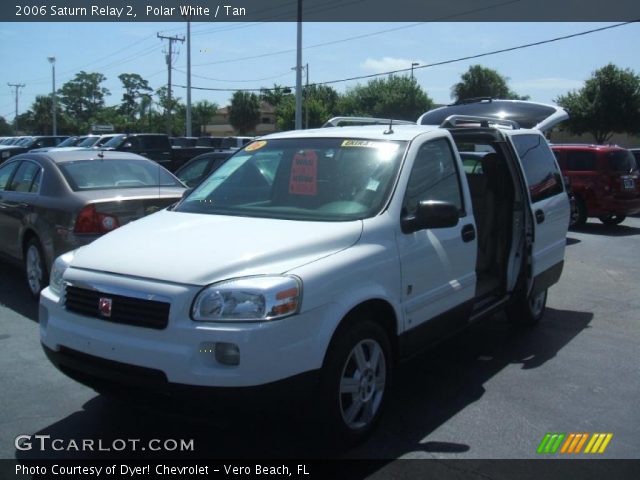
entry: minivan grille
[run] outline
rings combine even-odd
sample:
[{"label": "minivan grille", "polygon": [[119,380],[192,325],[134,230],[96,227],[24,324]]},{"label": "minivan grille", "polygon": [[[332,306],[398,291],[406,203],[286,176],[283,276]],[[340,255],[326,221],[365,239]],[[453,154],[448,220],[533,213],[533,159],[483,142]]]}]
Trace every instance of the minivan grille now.
[{"label": "minivan grille", "polygon": [[104,293],[98,291],[67,285],[66,290],[65,309],[79,314],[111,322],[156,329],[166,329],[168,322],[170,304],[165,302],[157,301]]}]

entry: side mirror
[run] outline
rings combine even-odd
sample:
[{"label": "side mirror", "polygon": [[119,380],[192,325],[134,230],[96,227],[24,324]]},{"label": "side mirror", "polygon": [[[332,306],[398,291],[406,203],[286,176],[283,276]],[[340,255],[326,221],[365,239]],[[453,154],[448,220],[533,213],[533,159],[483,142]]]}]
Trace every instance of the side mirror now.
[{"label": "side mirror", "polygon": [[127,142],[122,145],[122,149],[128,150],[132,148],[132,143],[128,142]]},{"label": "side mirror", "polygon": [[459,220],[459,211],[457,207],[451,203],[441,201],[430,200],[426,201],[421,201],[418,205],[414,215],[406,217],[401,220],[401,228],[404,233],[412,233],[421,230],[439,228],[446,228],[456,226]]}]

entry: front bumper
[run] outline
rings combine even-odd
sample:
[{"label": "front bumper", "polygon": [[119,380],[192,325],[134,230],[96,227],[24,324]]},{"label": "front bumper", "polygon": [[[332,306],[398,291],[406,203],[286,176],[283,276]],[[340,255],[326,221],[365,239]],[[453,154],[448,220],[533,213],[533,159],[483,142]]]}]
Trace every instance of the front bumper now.
[{"label": "front bumper", "polygon": [[[170,284],[141,279],[124,278],[97,272],[74,271],[75,280],[90,280],[96,288],[118,288],[125,284],[128,290],[172,299],[167,329],[160,330],[110,322],[102,319],[84,316],[67,310],[58,301],[58,297],[48,288],[41,293],[39,314],[41,341],[53,363],[67,374],[72,370],[82,375],[82,383],[91,384],[87,378],[93,377],[125,384],[156,386],[179,385],[205,387],[249,387],[269,384],[321,369],[329,336],[324,334],[332,323],[329,308],[319,308],[277,321],[250,323],[217,323],[195,322],[188,317],[192,298],[201,287]],[[231,343],[239,348],[240,360],[238,365],[222,364],[216,357],[214,351],[218,343]]]}]

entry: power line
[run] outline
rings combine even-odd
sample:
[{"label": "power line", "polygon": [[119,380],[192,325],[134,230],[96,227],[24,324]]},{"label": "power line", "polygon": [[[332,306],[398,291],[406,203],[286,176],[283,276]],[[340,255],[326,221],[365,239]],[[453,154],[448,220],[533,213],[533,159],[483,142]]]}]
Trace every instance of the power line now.
[{"label": "power line", "polygon": [[[388,75],[399,73],[408,72],[414,70],[427,68],[469,60],[480,58],[501,53],[504,53],[555,42],[612,29],[639,22],[640,20],[629,21],[576,33],[553,38],[536,42],[529,43],[507,48],[457,58],[423,65],[414,66],[406,68],[371,74],[313,83],[308,86],[315,86],[339,83]],[[220,91],[245,91],[249,92],[266,91],[275,90],[272,88],[263,88],[239,89],[219,88],[197,87],[192,86],[191,88],[199,90]],[[284,86],[278,88],[288,88],[293,89],[295,86]],[[187,88],[182,85],[175,85],[176,87]]]},{"label": "power line", "polygon": [[[215,78],[194,74],[191,75],[194,77],[201,78],[203,79],[221,82],[227,82],[248,83],[252,82],[270,80],[282,77],[291,74],[290,70],[285,72],[272,76],[262,78],[246,80],[241,80],[221,79]],[[173,70],[186,75],[185,71],[174,67]]]}]

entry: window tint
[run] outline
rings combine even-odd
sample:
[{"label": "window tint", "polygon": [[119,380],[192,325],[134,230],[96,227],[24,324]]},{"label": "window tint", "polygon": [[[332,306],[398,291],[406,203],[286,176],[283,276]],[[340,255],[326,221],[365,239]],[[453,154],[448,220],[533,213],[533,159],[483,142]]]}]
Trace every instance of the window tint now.
[{"label": "window tint", "polygon": [[189,165],[180,173],[179,178],[190,186],[193,186],[198,183],[198,182],[205,173],[208,164],[211,158],[206,157],[197,160]]},{"label": "window tint", "polygon": [[34,163],[26,161],[23,161],[19,166],[11,182],[11,184],[7,190],[19,192],[30,192],[34,181],[40,172],[40,166]]},{"label": "window tint", "polygon": [[563,192],[562,180],[561,175],[558,169],[555,158],[550,149],[547,142],[541,135],[531,134],[515,135],[511,137],[514,145],[522,162],[532,201],[536,202],[557,194]]},{"label": "window tint", "polygon": [[585,151],[574,151],[568,150],[566,153],[566,169],[572,171],[591,171],[596,170],[596,156],[595,152]]},{"label": "window tint", "polygon": [[403,215],[410,215],[414,213],[420,201],[429,200],[434,200],[450,202],[462,211],[462,197],[454,157],[448,141],[444,139],[440,139],[423,144],[416,157],[407,187],[403,204]]},{"label": "window tint", "polygon": [[148,136],[142,138],[142,143],[145,147],[143,148],[155,149],[159,149],[168,148],[167,144],[166,137],[160,136]]},{"label": "window tint", "polygon": [[19,162],[12,162],[14,163],[7,164],[0,167],[0,191],[5,190],[10,177],[16,168]]}]

